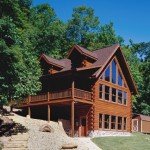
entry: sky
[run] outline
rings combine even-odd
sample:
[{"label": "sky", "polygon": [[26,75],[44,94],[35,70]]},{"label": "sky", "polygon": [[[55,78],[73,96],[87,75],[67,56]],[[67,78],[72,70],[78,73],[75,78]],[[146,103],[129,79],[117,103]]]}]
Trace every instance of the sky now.
[{"label": "sky", "polygon": [[125,43],[129,43],[129,39],[132,39],[134,43],[142,42],[146,42],[150,41],[150,0],[33,0],[33,6],[35,6],[41,4],[46,3],[50,4],[53,9],[54,9],[56,14],[59,18],[65,22],[71,18],[72,12],[74,7],[82,6],[82,5],[94,8],[95,16],[99,17],[100,23],[102,24],[106,24],[110,22],[111,20],[114,24],[114,27],[117,35],[119,35],[123,37],[125,41]]}]

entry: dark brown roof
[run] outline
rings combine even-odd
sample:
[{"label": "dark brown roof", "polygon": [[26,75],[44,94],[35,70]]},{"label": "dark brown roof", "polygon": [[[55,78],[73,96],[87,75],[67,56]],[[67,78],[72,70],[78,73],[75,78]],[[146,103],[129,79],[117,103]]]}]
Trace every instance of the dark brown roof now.
[{"label": "dark brown roof", "polygon": [[140,113],[139,117],[140,115],[141,120],[150,121],[150,116],[142,115]]},{"label": "dark brown roof", "polygon": [[98,59],[96,54],[90,51],[85,49],[85,48],[78,46],[80,45],[74,45],[76,46],[72,46],[74,47],[69,51],[68,58],[70,58],[70,56],[73,50],[77,50],[82,54],[95,60],[97,60]]},{"label": "dark brown roof", "polygon": [[91,77],[96,78],[98,78],[100,75],[102,73],[109,62],[113,57],[115,55],[118,57],[116,58],[120,60],[118,61],[122,63],[120,64],[123,70],[126,75],[126,80],[127,78],[128,82],[131,92],[135,93],[136,95],[137,91],[134,81],[130,72],[130,70],[122,52],[121,53],[121,49],[118,43],[108,47],[93,51],[94,52],[89,51],[84,48],[77,45],[74,46],[70,51],[67,59],[63,59],[57,60],[53,58],[47,56],[43,54],[43,55],[40,57],[45,59],[47,63],[55,65],[60,67],[61,69],[57,74],[68,71],[71,71],[71,63],[70,56],[72,52],[72,51],[77,50],[83,55],[85,55],[93,59],[94,61],[94,62],[91,66],[87,68],[88,67],[80,68],[76,68],[76,71],[84,70],[86,71],[94,68],[98,68],[95,70],[95,74],[94,72]]},{"label": "dark brown roof", "polygon": [[58,67],[63,68],[65,67],[64,64],[63,64],[58,60],[48,56],[44,54],[42,54],[40,58],[40,60],[43,59],[49,64],[51,64]]},{"label": "dark brown roof", "polygon": [[114,52],[118,49],[119,45],[117,44],[104,48],[94,51],[92,52],[97,56],[98,60],[92,65],[96,65],[94,66],[99,65],[104,65],[105,63]]},{"label": "dark brown roof", "polygon": [[71,60],[66,58],[67,59],[63,59],[59,60],[62,65],[63,63],[63,66],[65,66],[63,70],[70,70],[71,68]]}]

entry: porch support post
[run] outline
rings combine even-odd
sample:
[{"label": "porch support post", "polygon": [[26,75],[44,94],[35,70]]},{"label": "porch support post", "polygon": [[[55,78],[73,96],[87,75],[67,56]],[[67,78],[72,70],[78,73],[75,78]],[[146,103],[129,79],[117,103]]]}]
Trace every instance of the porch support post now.
[{"label": "porch support post", "polygon": [[71,101],[71,135],[73,138],[74,134],[74,101]]},{"label": "porch support post", "polygon": [[28,107],[28,115],[31,119],[31,109],[32,108]]},{"label": "porch support post", "polygon": [[73,79],[72,84],[72,98],[74,101],[74,90],[75,84]]},{"label": "porch support post", "polygon": [[48,122],[50,122],[50,105],[48,105]]}]

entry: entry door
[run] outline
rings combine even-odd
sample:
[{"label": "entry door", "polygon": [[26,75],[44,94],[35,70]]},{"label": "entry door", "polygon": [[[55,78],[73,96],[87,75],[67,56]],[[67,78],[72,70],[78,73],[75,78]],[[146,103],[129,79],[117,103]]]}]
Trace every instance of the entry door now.
[{"label": "entry door", "polygon": [[138,132],[138,119],[132,119],[132,131],[134,132]]},{"label": "entry door", "polygon": [[86,117],[81,117],[81,136],[86,136]]}]

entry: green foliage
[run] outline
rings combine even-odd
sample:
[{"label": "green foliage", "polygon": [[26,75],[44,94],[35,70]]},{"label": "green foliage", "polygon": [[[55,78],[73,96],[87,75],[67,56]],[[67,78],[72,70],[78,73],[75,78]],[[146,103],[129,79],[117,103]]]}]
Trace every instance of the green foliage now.
[{"label": "green foliage", "polygon": [[88,48],[92,43],[95,43],[96,34],[97,34],[100,28],[99,23],[99,19],[94,14],[94,10],[92,8],[84,6],[79,7],[75,8],[74,7],[72,17],[68,22],[66,36],[67,36],[67,40],[72,44],[78,44]]},{"label": "green foliage", "polygon": [[[33,35],[33,32],[28,32],[35,28],[30,23],[28,20],[29,5],[29,1],[25,0],[19,1],[20,0],[9,1],[3,0],[1,1],[2,11],[2,16],[0,20],[0,33],[1,37],[0,42],[0,82],[1,88],[0,86],[1,103],[3,103],[9,100],[14,99],[19,99],[24,96],[31,94],[35,94],[40,88],[41,82],[40,84],[39,79],[41,75],[41,71],[38,59],[35,54],[34,56],[32,50],[33,49],[33,45],[30,41],[30,37],[34,36]],[[7,10],[9,7],[10,11]]]},{"label": "green foliage", "polygon": [[[139,59],[139,63],[138,61],[133,68],[136,68],[133,70],[136,70],[138,68],[140,76],[141,79],[142,77],[142,80],[138,80],[139,93],[139,95],[137,97],[135,102],[134,103],[134,112],[138,113],[147,114],[145,115],[150,115],[150,103],[149,99],[150,95],[150,43],[144,43],[133,44],[132,40],[131,43],[132,47],[131,48],[134,54],[134,55],[138,56],[137,59]],[[136,78],[138,79],[139,75],[135,74]]]},{"label": "green foliage", "polygon": [[150,104],[149,100],[150,94],[150,47],[150,43],[142,43],[134,44],[131,40],[129,45],[124,45],[123,37],[117,36],[112,22],[107,24],[101,25],[98,17],[95,16],[94,11],[91,7],[81,6],[74,8],[71,19],[64,23],[57,17],[52,7],[48,4],[43,4],[33,7],[31,6],[32,0],[1,0],[0,3],[0,86],[0,103],[4,103],[11,99],[21,99],[21,97],[31,94],[34,94],[41,89],[41,84],[39,80],[41,73],[40,65],[38,59],[40,54],[44,53],[52,56],[56,58],[63,58],[67,52],[74,44],[78,44],[88,49],[92,50],[114,44],[115,43],[120,43],[129,65],[133,76],[137,84],[140,93],[135,97],[133,97],[133,104],[134,112],[138,113],[149,114],[150,116]]},{"label": "green foliage", "polygon": [[33,40],[32,38],[32,43],[34,43],[34,49],[37,56],[38,56],[43,53],[50,55],[54,57],[58,58],[62,57],[63,54],[62,49],[64,49],[66,42],[65,35],[66,27],[64,23],[63,23],[57,18],[55,13],[53,9],[47,4],[43,4],[32,8],[30,18],[31,22],[36,28],[35,33],[36,31],[36,35]]},{"label": "green foliage", "polygon": [[122,45],[124,41],[122,37],[118,36],[117,37],[115,31],[113,27],[113,23],[111,21],[110,23],[102,26],[101,27],[98,39],[101,43],[103,43],[104,46],[109,45],[115,44],[116,43],[120,43],[118,44]]}]

